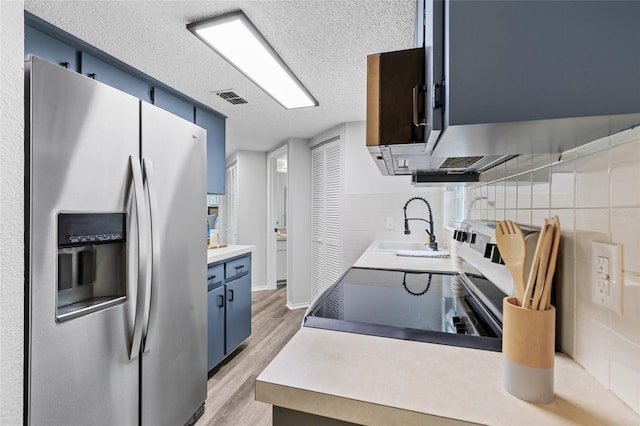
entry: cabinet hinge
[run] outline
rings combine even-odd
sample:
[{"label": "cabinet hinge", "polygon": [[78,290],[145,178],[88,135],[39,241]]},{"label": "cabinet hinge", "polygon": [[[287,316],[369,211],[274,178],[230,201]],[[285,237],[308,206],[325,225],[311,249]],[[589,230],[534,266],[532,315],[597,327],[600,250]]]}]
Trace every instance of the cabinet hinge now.
[{"label": "cabinet hinge", "polygon": [[433,84],[432,95],[432,108],[435,109],[442,108],[443,106],[442,93],[442,85],[438,84],[439,83],[435,83]]}]

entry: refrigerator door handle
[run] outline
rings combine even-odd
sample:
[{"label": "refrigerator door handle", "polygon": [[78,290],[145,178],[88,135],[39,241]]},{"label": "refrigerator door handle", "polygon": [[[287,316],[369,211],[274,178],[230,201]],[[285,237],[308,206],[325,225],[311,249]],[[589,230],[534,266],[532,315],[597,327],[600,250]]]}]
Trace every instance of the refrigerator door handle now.
[{"label": "refrigerator door handle", "polygon": [[150,210],[149,211],[150,226],[151,232],[151,255],[149,268],[150,278],[148,284],[148,289],[149,299],[145,306],[143,334],[143,350],[145,353],[150,351],[151,347],[150,342],[150,332],[155,322],[157,311],[158,287],[157,283],[159,274],[158,276],[160,249],[160,242],[157,216],[154,218],[158,213],[158,205],[154,170],[152,161],[147,158],[143,158],[143,169],[146,194],[148,197]]},{"label": "refrigerator door handle", "polygon": [[129,359],[134,359],[139,355],[140,351],[142,336],[144,316],[144,307],[147,296],[147,281],[149,277],[147,264],[149,259],[148,254],[148,225],[141,167],[139,158],[134,156],[130,156],[130,161],[135,198],[136,208],[136,220],[138,232],[138,257],[137,292],[133,332],[131,343],[129,350]]}]

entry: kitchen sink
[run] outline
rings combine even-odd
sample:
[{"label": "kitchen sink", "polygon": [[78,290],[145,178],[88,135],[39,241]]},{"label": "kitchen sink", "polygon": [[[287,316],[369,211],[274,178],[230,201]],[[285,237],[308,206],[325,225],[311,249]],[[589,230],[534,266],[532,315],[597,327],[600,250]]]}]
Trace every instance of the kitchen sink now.
[{"label": "kitchen sink", "polygon": [[426,251],[430,250],[427,244],[422,242],[408,241],[378,241],[374,246],[372,250],[387,251],[409,250],[414,251]]}]

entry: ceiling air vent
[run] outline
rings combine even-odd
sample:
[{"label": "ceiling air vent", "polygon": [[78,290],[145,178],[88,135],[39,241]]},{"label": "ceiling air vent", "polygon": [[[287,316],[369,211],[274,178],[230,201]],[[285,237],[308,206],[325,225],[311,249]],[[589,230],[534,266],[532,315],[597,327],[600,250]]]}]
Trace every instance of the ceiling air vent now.
[{"label": "ceiling air vent", "polygon": [[232,91],[218,91],[220,92],[216,92],[216,95],[234,105],[244,104],[249,103],[244,99],[242,98],[234,92]]},{"label": "ceiling air vent", "polygon": [[468,157],[448,157],[440,166],[440,168],[467,168],[482,159],[484,157],[478,156],[472,156]]}]

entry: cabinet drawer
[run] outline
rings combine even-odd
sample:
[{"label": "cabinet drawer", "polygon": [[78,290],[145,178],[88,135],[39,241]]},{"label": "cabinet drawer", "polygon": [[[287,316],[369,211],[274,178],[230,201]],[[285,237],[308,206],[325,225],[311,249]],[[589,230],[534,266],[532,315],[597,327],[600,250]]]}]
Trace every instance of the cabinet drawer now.
[{"label": "cabinet drawer", "polygon": [[250,255],[246,255],[229,261],[225,263],[225,277],[227,281],[244,275],[250,272],[251,263],[250,260]]},{"label": "cabinet drawer", "polygon": [[224,264],[212,264],[208,266],[207,282],[207,286],[208,290],[218,287],[222,284],[224,277]]}]

